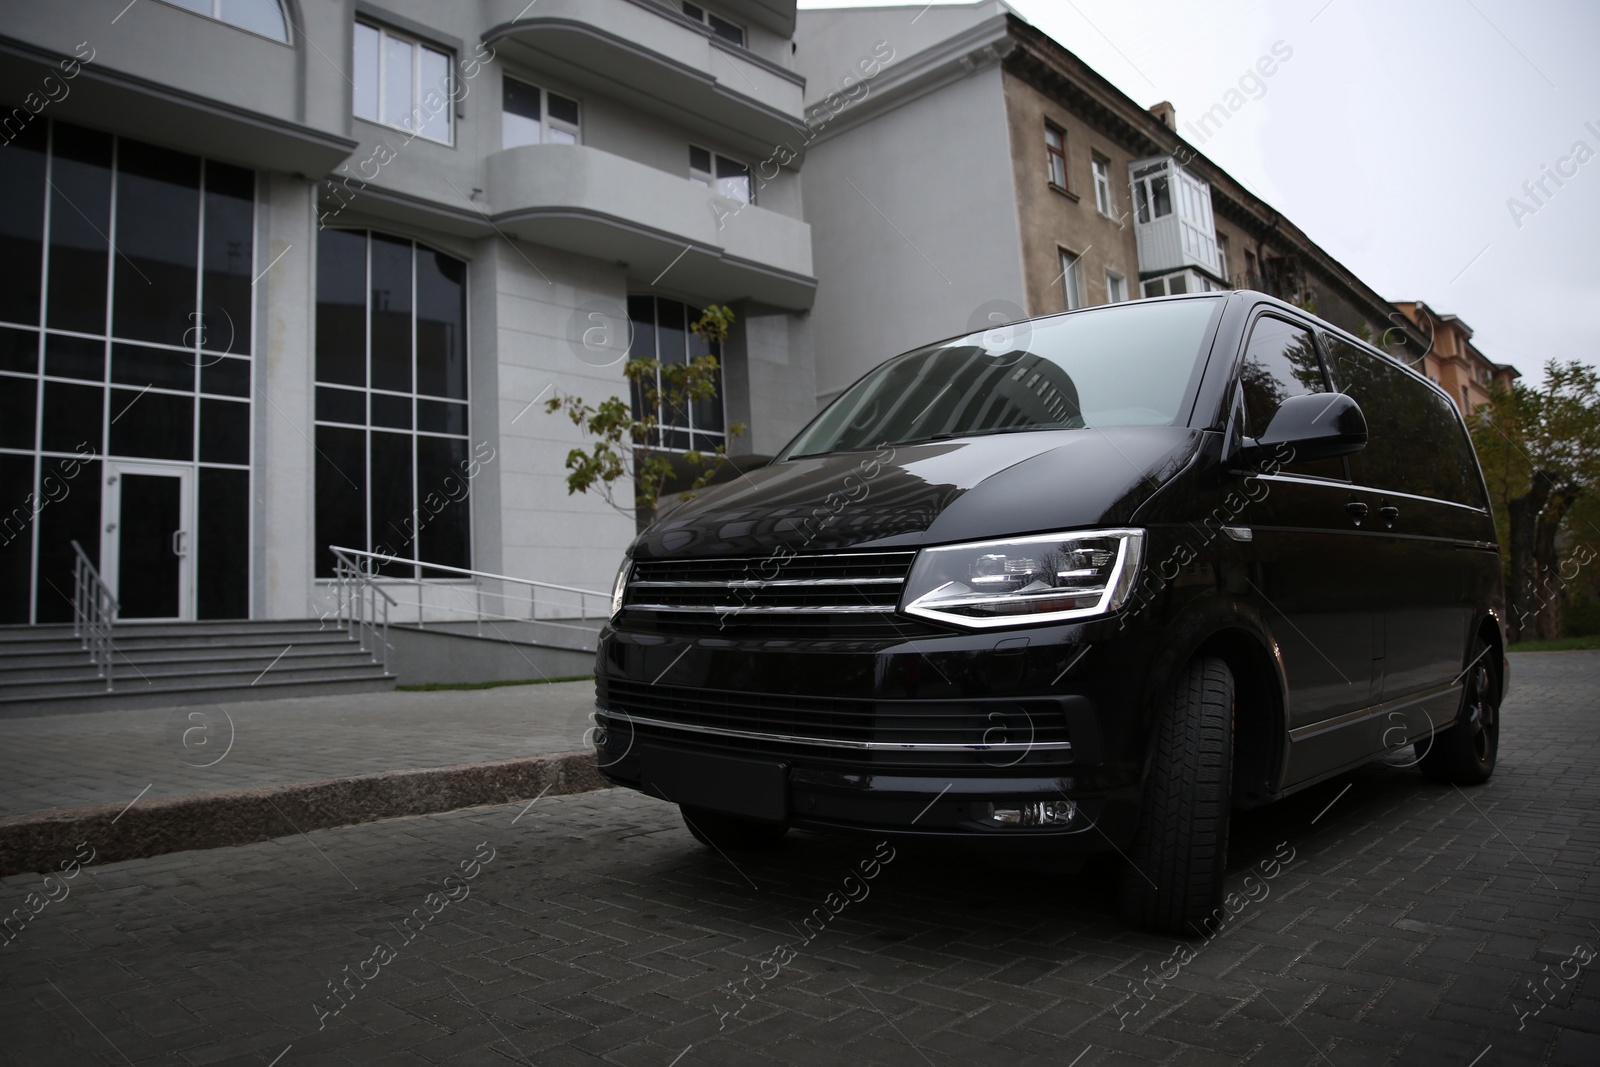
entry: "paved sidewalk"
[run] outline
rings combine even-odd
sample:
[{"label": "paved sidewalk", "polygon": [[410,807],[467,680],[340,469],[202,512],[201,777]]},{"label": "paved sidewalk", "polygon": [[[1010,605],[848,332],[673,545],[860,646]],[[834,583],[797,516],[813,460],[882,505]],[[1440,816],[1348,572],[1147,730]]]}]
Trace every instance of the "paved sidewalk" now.
[{"label": "paved sidewalk", "polygon": [[234,791],[354,775],[468,764],[584,749],[593,705],[593,681],[585,681],[462,691],[392,692],[153,709],[129,709],[0,720],[0,818],[44,811],[206,792]]}]

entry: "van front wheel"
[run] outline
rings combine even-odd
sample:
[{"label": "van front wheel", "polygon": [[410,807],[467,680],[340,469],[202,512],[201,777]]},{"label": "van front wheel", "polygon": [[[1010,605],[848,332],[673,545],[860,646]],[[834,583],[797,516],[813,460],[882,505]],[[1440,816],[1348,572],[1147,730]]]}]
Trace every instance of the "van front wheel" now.
[{"label": "van front wheel", "polygon": [[1180,936],[1203,935],[1203,922],[1220,906],[1226,874],[1233,738],[1234,682],[1226,662],[1214,657],[1198,657],[1186,666],[1164,698],[1154,726],[1157,732],[1155,752],[1146,783],[1140,819],[1123,876],[1122,910],[1125,921],[1149,932]]}]

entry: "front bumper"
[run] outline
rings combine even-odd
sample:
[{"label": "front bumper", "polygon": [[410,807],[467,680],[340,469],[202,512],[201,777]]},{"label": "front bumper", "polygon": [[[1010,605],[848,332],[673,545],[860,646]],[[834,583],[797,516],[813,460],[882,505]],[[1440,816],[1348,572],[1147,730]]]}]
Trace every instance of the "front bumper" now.
[{"label": "front bumper", "polygon": [[[967,841],[1057,846],[1074,851],[1120,847],[1130,839],[1137,819],[1140,774],[1146,749],[1140,711],[1151,648],[1139,635],[1120,632],[1114,620],[995,633],[922,633],[908,640],[820,641],[677,637],[610,629],[602,637],[597,670],[597,759],[607,780],[674,802],[684,802],[660,785],[675,768],[708,755],[763,762],[783,777],[781,820],[793,826],[825,831],[961,838]],[[1061,801],[1076,805],[1070,822],[997,821],[992,811],[1038,811],[1035,805]],[[739,813],[740,797],[697,791],[701,805]]]}]

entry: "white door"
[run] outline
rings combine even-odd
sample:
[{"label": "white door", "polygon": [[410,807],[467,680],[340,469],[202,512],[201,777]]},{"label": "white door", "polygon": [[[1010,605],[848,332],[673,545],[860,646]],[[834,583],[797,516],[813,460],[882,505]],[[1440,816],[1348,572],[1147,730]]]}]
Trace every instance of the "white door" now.
[{"label": "white door", "polygon": [[192,467],[110,460],[105,462],[102,504],[101,574],[118,599],[118,620],[188,620],[194,618],[193,563],[194,472]]}]

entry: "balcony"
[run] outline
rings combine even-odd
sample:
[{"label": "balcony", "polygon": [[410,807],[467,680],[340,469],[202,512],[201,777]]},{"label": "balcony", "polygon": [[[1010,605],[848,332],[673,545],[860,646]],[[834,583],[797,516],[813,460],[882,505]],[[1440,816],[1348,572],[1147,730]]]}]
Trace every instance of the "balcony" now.
[{"label": "balcony", "polygon": [[492,27],[482,40],[513,59],[610,96],[686,128],[716,133],[729,147],[762,158],[804,129],[802,105],[804,81],[800,76],[710,34],[672,7],[654,0],[544,0],[529,6],[522,0],[489,0],[487,17]]},{"label": "balcony", "polygon": [[[659,277],[661,286],[719,302],[747,299],[795,311],[811,307],[816,283],[812,273],[810,228],[805,222],[753,205],[742,206],[712,198],[711,191],[686,179],[585,145],[539,144],[504,150],[488,158],[488,194],[492,220],[499,229],[538,244],[628,265],[630,276],[647,285]],[[727,213],[718,229],[718,210]]]},{"label": "balcony", "polygon": [[1130,181],[1134,194],[1135,232],[1140,273],[1144,277],[1195,267],[1220,280],[1219,265],[1209,184],[1192,176],[1168,156],[1134,161],[1129,165]]},{"label": "balcony", "polygon": [[[283,43],[169,4],[83,0],[71,4],[13,4],[0,35],[0,99],[12,106],[49,96],[40,114],[249,166],[320,176],[334,168],[357,146],[349,137],[349,91],[341,73],[306,52],[305,36],[293,35],[297,43]],[[344,41],[349,14],[343,4],[317,5],[306,31],[322,41]],[[78,59],[73,76],[63,79],[63,59]]]}]

